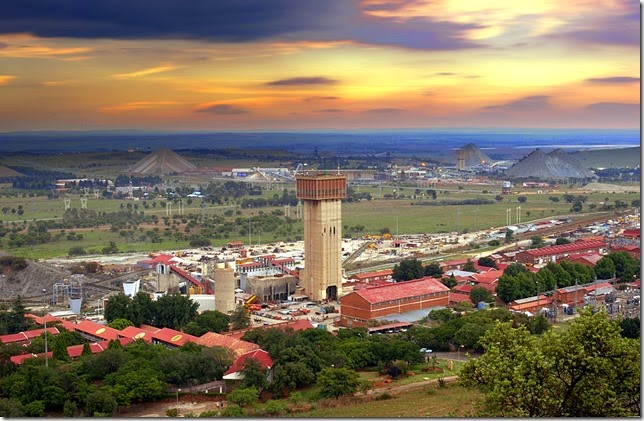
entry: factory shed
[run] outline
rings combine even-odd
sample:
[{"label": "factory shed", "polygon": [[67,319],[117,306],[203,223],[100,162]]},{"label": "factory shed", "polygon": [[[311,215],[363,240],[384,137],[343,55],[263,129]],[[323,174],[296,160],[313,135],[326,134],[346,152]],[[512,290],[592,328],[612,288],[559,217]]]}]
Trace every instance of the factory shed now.
[{"label": "factory shed", "polygon": [[363,288],[348,294],[340,298],[341,310],[340,325],[354,327],[364,326],[368,320],[386,316],[439,307],[446,307],[449,301],[449,288],[436,279],[429,277],[425,277],[420,279],[383,285],[374,287]]},{"label": "factory shed", "polygon": [[152,342],[156,344],[161,344],[166,346],[170,348],[175,348],[183,346],[186,342],[195,342],[199,339],[197,337],[172,329],[164,327],[156,332],[152,335]]}]

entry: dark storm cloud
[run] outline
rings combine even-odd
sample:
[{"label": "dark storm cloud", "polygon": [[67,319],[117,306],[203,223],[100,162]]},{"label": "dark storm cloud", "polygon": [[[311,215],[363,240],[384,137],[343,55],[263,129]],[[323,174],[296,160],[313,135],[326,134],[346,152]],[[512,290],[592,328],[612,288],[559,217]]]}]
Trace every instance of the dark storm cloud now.
[{"label": "dark storm cloud", "polygon": [[199,109],[198,112],[203,112],[210,113],[218,115],[235,115],[244,114],[248,113],[248,110],[233,105],[225,104],[217,104],[219,105],[214,105]]},{"label": "dark storm cloud", "polygon": [[479,24],[468,24],[433,20],[426,18],[397,19],[365,15],[358,0],[335,0],[313,1],[291,0],[241,0],[229,1],[189,0],[161,0],[153,2],[146,0],[58,0],[50,2],[43,0],[6,0],[0,10],[0,33],[28,33],[42,37],[133,39],[193,39],[220,42],[245,42],[270,39],[292,41],[305,39],[322,41],[353,40],[359,43],[393,46],[412,49],[443,50],[482,47],[484,45],[465,39],[464,31],[484,27]]},{"label": "dark storm cloud", "polygon": [[331,79],[324,77],[317,77],[297,77],[291,78],[272,81],[266,83],[266,85],[275,86],[286,86],[309,85],[331,85],[339,83],[337,80]]},{"label": "dark storm cloud", "polygon": [[43,37],[104,38],[200,39],[230,42],[240,42],[268,38],[302,30],[324,30],[324,22],[329,20],[336,12],[337,0],[318,2],[303,2],[299,0],[246,0],[224,1],[194,0],[187,1],[171,0],[160,0],[152,2],[148,0],[57,0],[53,2],[41,0],[8,0],[3,3],[0,12],[0,33],[29,33]]},{"label": "dark storm cloud", "polygon": [[636,82],[639,83],[640,79],[636,77],[630,77],[616,76],[614,77],[592,78],[586,79],[586,81],[591,83],[610,84],[617,84],[632,83]]},{"label": "dark storm cloud", "polygon": [[522,98],[509,102],[505,104],[488,106],[484,107],[483,110],[495,111],[499,110],[506,111],[535,111],[550,108],[549,100],[551,96],[543,95],[536,95]]}]

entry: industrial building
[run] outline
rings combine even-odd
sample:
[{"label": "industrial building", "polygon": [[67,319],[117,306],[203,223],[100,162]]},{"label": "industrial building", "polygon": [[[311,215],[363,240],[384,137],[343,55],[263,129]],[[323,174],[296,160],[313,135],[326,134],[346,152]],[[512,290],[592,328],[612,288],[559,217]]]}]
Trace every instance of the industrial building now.
[{"label": "industrial building", "polygon": [[304,244],[306,260],[305,268],[300,272],[300,286],[304,288],[304,292],[312,301],[335,300],[342,294],[342,264],[341,260],[342,238],[341,200],[347,196],[346,175],[317,175],[297,175],[296,180],[296,195],[298,199],[303,200],[304,218]]},{"label": "industrial building", "polygon": [[363,288],[348,294],[340,298],[341,312],[340,325],[347,327],[357,327],[364,326],[369,320],[384,316],[395,315],[413,311],[447,306],[449,301],[449,288],[430,276],[416,280],[388,284],[379,286]]},{"label": "industrial building", "polygon": [[524,264],[539,265],[546,264],[550,262],[554,262],[570,255],[585,252],[596,252],[602,254],[606,251],[607,244],[603,241],[579,241],[571,244],[559,245],[521,251],[516,254],[516,261]]}]

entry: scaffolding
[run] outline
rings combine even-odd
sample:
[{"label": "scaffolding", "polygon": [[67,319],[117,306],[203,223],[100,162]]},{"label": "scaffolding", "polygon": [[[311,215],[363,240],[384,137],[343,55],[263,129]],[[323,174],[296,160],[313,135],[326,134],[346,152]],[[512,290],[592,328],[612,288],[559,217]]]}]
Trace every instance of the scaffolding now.
[{"label": "scaffolding", "polygon": [[83,291],[82,281],[73,279],[69,280],[65,279],[62,283],[58,283],[54,284],[53,289],[53,304],[60,304],[64,302],[67,298],[76,299],[80,298],[84,298]]}]

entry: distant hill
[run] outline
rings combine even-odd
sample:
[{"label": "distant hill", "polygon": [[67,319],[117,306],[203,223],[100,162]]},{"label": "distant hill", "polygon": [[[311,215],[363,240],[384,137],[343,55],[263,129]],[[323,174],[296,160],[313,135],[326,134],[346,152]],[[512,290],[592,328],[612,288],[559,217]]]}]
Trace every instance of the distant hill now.
[{"label": "distant hill", "polygon": [[609,149],[598,149],[581,151],[570,153],[586,168],[615,168],[636,167],[640,165],[641,147],[633,147],[631,148]]},{"label": "distant hill", "polygon": [[135,164],[129,168],[130,173],[144,175],[166,175],[176,173],[178,174],[197,169],[196,166],[171,150],[163,148],[155,151],[146,156]]},{"label": "distant hill", "polygon": [[23,175],[18,172],[12,169],[5,166],[0,165],[0,177],[13,177]]},{"label": "distant hill", "polygon": [[596,178],[598,177],[588,170],[576,159],[561,149],[556,149],[547,154],[540,149],[537,149],[531,153],[506,171],[505,175],[510,178],[526,178],[531,177],[545,180],[549,180],[573,178],[577,179]]}]

